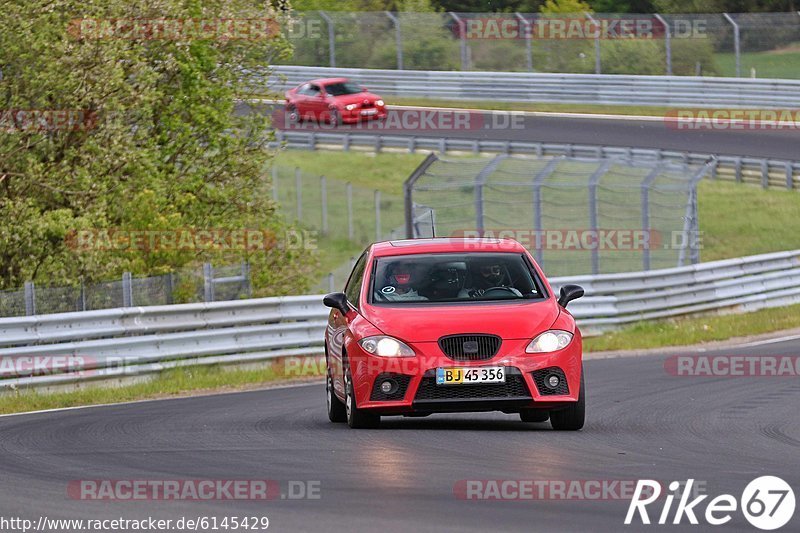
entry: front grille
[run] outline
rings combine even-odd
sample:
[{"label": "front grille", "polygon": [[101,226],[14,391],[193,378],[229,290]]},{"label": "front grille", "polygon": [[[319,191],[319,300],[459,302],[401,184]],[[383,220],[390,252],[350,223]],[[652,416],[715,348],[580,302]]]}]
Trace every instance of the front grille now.
[{"label": "front grille", "polygon": [[494,384],[452,385],[437,385],[435,374],[425,375],[422,380],[415,396],[415,401],[428,400],[467,400],[480,399],[493,400],[516,399],[527,399],[532,398],[523,377],[516,368],[506,368],[506,382]]},{"label": "front grille", "polygon": [[[564,371],[557,367],[550,367],[532,372],[532,375],[537,388],[540,394],[544,396],[559,395],[565,395],[569,394],[569,389]],[[555,388],[550,388],[545,384],[545,380],[552,375],[558,376],[560,381],[558,386]]]},{"label": "front grille", "polygon": [[492,335],[480,334],[473,334],[469,335],[456,335],[441,337],[438,342],[440,348],[445,355],[451,359],[458,361],[469,361],[488,360],[495,356],[499,350],[502,341],[500,337]]},{"label": "front grille", "polygon": [[[371,401],[383,401],[402,400],[405,396],[406,391],[411,380],[411,376],[391,373],[382,373],[377,376],[374,382],[370,398]],[[381,390],[381,383],[387,380],[393,381],[396,385],[395,390],[387,394]]]}]

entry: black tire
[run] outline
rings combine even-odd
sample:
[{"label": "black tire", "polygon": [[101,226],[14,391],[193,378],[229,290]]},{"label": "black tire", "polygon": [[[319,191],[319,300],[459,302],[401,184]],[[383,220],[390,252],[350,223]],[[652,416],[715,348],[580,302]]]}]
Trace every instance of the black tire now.
[{"label": "black tire", "polygon": [[550,415],[548,411],[541,410],[535,409],[524,409],[520,411],[519,415],[522,422],[528,422],[532,423],[541,422],[545,422],[549,420]]},{"label": "black tire", "polygon": [[286,110],[287,118],[289,124],[296,124],[300,122],[300,117],[298,112],[295,106],[290,104],[286,106]]},{"label": "black tire", "polygon": [[341,125],[341,116],[338,110],[334,108],[329,110],[329,123],[332,125],[337,127]]},{"label": "black tire", "polygon": [[380,423],[380,416],[362,410],[357,407],[356,402],[351,375],[348,368],[346,371],[346,400],[345,404],[346,418],[349,427],[355,429],[360,429],[377,428]]},{"label": "black tire", "polygon": [[327,411],[329,420],[334,423],[343,423],[347,421],[347,418],[345,404],[339,400],[334,391],[333,386],[332,379],[329,373],[328,374],[326,382],[327,402]]},{"label": "black tire", "polygon": [[551,424],[554,430],[571,431],[576,431],[583,428],[585,420],[585,391],[584,372],[582,367],[578,401],[571,405],[565,409],[550,412],[550,418]]}]

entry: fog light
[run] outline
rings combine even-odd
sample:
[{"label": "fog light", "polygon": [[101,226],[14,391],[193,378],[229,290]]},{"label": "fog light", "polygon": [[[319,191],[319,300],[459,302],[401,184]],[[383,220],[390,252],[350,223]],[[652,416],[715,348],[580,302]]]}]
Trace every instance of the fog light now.
[{"label": "fog light", "polygon": [[395,389],[395,384],[393,381],[387,380],[388,381],[383,381],[381,384],[381,391],[385,394],[391,394]]},{"label": "fog light", "polygon": [[557,388],[560,383],[560,381],[559,377],[555,375],[550,375],[547,379],[546,383],[549,388],[553,389]]}]

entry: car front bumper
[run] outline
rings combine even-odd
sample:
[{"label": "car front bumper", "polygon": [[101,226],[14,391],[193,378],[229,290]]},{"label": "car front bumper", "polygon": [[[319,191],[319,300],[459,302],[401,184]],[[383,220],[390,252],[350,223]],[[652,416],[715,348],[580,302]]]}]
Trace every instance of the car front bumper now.
[{"label": "car front bumper", "polygon": [[[349,357],[358,407],[382,414],[404,414],[442,412],[498,411],[517,412],[522,408],[557,409],[578,401],[582,368],[582,349],[580,337],[576,337],[564,350],[546,354],[528,354],[523,351],[529,340],[504,340],[500,353],[490,359],[478,361],[458,361],[443,355],[436,343],[419,343],[410,345],[418,355],[414,357],[392,358],[374,356],[360,350]],[[505,384],[436,385],[435,370],[439,368],[503,367],[505,371]],[[553,390],[545,384],[545,379],[554,374],[560,377],[560,386]],[[389,394],[383,393],[380,386],[386,380],[396,385]]]}]

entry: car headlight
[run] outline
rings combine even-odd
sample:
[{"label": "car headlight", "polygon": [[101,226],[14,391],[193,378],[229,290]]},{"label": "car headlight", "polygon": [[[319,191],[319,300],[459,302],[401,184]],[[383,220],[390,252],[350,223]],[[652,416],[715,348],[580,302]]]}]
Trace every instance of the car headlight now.
[{"label": "car headlight", "polygon": [[526,353],[547,353],[556,351],[564,348],[569,345],[573,337],[572,333],[561,330],[549,330],[539,335],[530,342],[526,349]]},{"label": "car headlight", "polygon": [[404,357],[415,356],[414,351],[403,342],[389,336],[380,335],[365,338],[359,341],[360,346],[367,352],[374,355],[385,357]]},{"label": "car headlight", "polygon": [[379,107],[381,107],[385,105],[384,101],[382,100],[377,100],[376,102],[375,100],[375,105]]},{"label": "car headlight", "polygon": [[356,104],[348,104],[350,105],[346,105],[345,108],[346,110],[350,111],[354,110],[357,106]]}]

